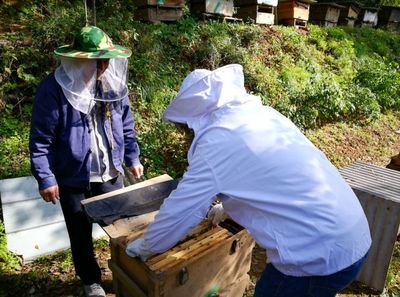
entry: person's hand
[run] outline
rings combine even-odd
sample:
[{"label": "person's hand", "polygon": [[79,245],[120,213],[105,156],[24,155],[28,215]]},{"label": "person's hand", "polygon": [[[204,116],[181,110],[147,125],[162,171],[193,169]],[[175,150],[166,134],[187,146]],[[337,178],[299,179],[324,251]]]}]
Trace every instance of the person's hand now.
[{"label": "person's hand", "polygon": [[140,164],[138,165],[136,165],[129,168],[131,172],[136,179],[140,179],[143,176],[144,170],[143,166]]},{"label": "person's hand", "polygon": [[207,217],[208,221],[212,222],[213,225],[217,225],[221,222],[222,222],[229,217],[228,216],[225,212],[222,204],[220,203],[219,203],[211,207],[207,215]]},{"label": "person's hand", "polygon": [[56,204],[57,200],[59,200],[59,189],[58,185],[55,185],[39,191],[40,194],[43,199],[47,202],[51,202],[54,204]]},{"label": "person's hand", "polygon": [[126,254],[131,257],[139,257],[143,260],[141,261],[146,261],[147,258],[154,254],[155,253],[150,252],[147,247],[145,241],[143,237],[141,237],[129,243],[126,248]]}]

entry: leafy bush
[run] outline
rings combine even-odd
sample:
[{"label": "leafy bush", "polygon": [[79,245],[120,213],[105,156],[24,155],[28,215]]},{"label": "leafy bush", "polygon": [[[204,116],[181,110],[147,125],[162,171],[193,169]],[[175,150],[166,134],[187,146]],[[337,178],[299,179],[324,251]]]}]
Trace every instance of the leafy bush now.
[{"label": "leafy bush", "polygon": [[397,110],[400,108],[400,79],[399,64],[393,61],[388,61],[386,57],[381,57],[375,54],[368,57],[364,57],[359,60],[358,67],[358,73],[354,81],[359,85],[370,89],[373,94],[376,94],[376,100],[382,110],[388,110],[392,109]]},{"label": "leafy bush", "polygon": [[29,121],[31,106],[25,104],[21,111],[14,114],[13,111],[13,106],[7,105],[0,118],[0,179],[18,176],[25,176],[30,174],[30,167],[28,145]]},{"label": "leafy bush", "polygon": [[[130,47],[133,53],[129,65],[129,85],[142,157],[149,177],[166,172],[176,176],[181,175],[186,165],[186,151],[188,144],[185,136],[178,134],[171,125],[162,123],[161,116],[164,109],[177,93],[181,82],[190,71],[197,68],[213,69],[229,63],[239,63],[244,66],[246,87],[250,93],[260,96],[264,103],[272,106],[291,118],[299,126],[304,129],[339,120],[368,121],[378,117],[380,113],[392,109],[398,109],[400,40],[399,35],[384,31],[365,28],[323,28],[313,25],[307,33],[288,27],[262,27],[252,24],[219,23],[214,21],[198,22],[189,16],[173,24],[146,24],[135,21],[132,1],[122,1],[100,1],[97,5],[97,24],[110,35],[114,42]],[[59,45],[71,43],[75,33],[85,23],[82,1],[49,1],[24,1],[17,10],[0,10],[26,27],[18,33],[7,33],[1,37],[7,41],[0,49],[0,104],[0,109],[6,114],[0,121],[1,137],[0,152],[1,162],[1,177],[8,177],[29,174],[29,166],[27,150],[28,122],[31,99],[38,82],[58,65],[52,51]],[[89,20],[93,17],[89,8]],[[24,112],[21,122],[21,107]]]},{"label": "leafy bush", "polygon": [[12,253],[7,250],[6,238],[5,234],[5,230],[3,222],[0,219],[0,273],[19,269],[21,265],[21,259]]}]

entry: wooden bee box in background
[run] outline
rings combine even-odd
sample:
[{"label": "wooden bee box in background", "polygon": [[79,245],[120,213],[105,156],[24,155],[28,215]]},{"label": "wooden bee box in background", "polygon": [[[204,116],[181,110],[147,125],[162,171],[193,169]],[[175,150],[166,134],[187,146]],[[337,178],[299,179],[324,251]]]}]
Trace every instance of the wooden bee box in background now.
[{"label": "wooden bee box in background", "polygon": [[360,12],[360,8],[357,2],[349,1],[342,1],[338,3],[344,8],[341,8],[339,17],[338,21],[338,25],[342,25],[352,27],[354,27],[356,21]]},{"label": "wooden bee box in background", "polygon": [[275,15],[277,3],[277,0],[238,0],[234,3],[237,5],[237,12],[236,16],[246,21],[250,19],[255,23],[259,24],[263,24],[272,25],[275,23]]},{"label": "wooden bee box in background", "polygon": [[356,24],[361,26],[362,27],[371,27],[373,28],[377,26],[378,22],[378,13],[379,9],[375,8],[370,8],[365,7],[361,8],[361,11],[358,17],[358,21],[357,19]]},{"label": "wooden bee box in background", "polygon": [[135,0],[134,4],[137,7],[134,14],[135,19],[156,23],[170,21],[175,21],[180,19],[183,15],[183,8],[185,4],[185,0]]},{"label": "wooden bee box in background", "polygon": [[289,25],[287,26],[306,27],[309,17],[310,3],[316,2],[312,0],[280,0],[278,3],[278,21],[280,24]]},{"label": "wooden bee box in background", "polygon": [[338,21],[341,9],[344,9],[345,7],[337,4],[335,3],[313,3],[315,4],[311,4],[310,10],[309,21],[310,23],[317,24],[322,26],[331,27],[337,26]]},{"label": "wooden bee box in background", "polygon": [[190,0],[190,13],[198,17],[204,14],[218,15],[221,16],[232,17],[234,12],[234,4],[233,0]]},{"label": "wooden bee box in background", "polygon": [[382,6],[381,9],[378,14],[378,27],[382,27],[390,29],[399,31],[400,29],[400,7],[384,6]]}]

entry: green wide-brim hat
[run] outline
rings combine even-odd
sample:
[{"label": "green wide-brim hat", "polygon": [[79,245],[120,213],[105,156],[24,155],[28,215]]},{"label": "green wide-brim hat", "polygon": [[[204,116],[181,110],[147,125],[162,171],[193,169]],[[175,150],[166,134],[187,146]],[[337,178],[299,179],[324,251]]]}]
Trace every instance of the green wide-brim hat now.
[{"label": "green wide-brim hat", "polygon": [[112,44],[112,41],[106,33],[99,28],[94,26],[86,26],[80,30],[80,31],[75,37],[74,41],[72,45],[65,45],[58,48],[53,52],[59,56],[74,58],[93,59],[127,58],[131,56],[131,50],[121,46]]}]

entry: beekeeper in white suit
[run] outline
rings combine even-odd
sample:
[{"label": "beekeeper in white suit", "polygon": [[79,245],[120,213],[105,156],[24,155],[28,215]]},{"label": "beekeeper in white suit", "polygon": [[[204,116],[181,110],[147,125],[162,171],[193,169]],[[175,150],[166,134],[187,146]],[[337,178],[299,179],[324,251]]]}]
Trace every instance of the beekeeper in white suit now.
[{"label": "beekeeper in white suit", "polygon": [[[163,203],[159,212],[143,237],[128,244],[126,251],[130,256],[139,256],[144,259],[153,254],[163,252],[172,247],[205,217],[217,194],[222,202],[224,211],[235,221],[245,227],[260,246],[266,249],[268,262],[264,271],[257,283],[254,296],[312,296],[319,297],[332,296],[345,287],[355,278],[362,265],[371,244],[370,232],[366,218],[357,198],[349,186],[322,152],[313,145],[289,119],[270,107],[263,106],[259,97],[247,94],[244,85],[244,78],[242,65],[226,65],[213,71],[205,70],[195,70],[186,77],[177,96],[166,109],[163,118],[168,122],[184,124],[194,130],[195,136],[188,153],[189,166],[178,186]],[[221,212],[222,206],[211,210],[215,219]]]}]

